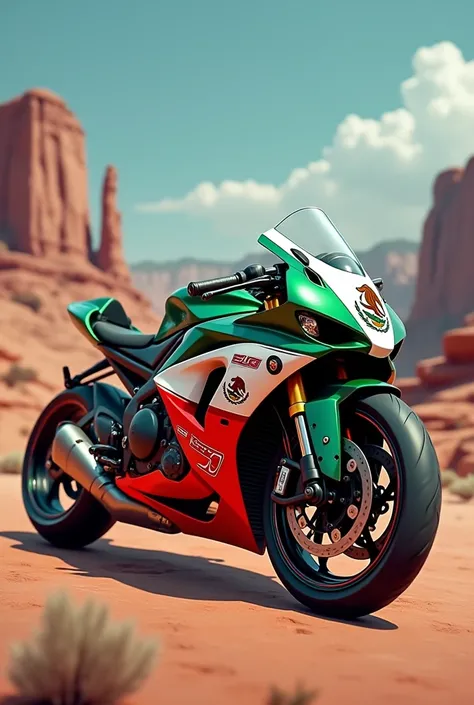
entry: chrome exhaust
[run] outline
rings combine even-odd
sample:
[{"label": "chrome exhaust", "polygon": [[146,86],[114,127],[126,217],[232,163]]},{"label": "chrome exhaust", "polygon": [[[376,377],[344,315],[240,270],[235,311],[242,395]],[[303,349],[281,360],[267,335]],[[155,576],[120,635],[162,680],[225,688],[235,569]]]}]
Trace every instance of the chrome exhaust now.
[{"label": "chrome exhaust", "polygon": [[179,529],[163,515],[131,499],[116,486],[112,476],[108,475],[89,452],[92,442],[80,427],[73,423],[65,422],[58,427],[52,446],[52,461],[103,505],[113,519],[120,522],[143,527],[167,533],[179,533]]}]

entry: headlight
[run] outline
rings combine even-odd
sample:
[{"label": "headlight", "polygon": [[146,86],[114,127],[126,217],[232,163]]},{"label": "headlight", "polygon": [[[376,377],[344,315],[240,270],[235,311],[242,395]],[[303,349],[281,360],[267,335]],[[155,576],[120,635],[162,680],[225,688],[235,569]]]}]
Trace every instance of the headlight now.
[{"label": "headlight", "polygon": [[303,331],[309,336],[313,338],[318,338],[320,334],[318,324],[314,316],[309,313],[305,312],[297,313],[297,319]]}]

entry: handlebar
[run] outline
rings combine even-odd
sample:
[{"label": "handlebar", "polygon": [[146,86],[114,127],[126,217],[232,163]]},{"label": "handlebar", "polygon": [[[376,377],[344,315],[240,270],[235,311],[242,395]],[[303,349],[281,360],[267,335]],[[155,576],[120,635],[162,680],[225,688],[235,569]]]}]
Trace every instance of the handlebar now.
[{"label": "handlebar", "polygon": [[264,275],[266,271],[262,265],[250,265],[243,270],[231,275],[219,278],[189,283],[187,289],[188,294],[193,297],[198,296],[211,291],[217,291],[232,286],[251,281]]}]

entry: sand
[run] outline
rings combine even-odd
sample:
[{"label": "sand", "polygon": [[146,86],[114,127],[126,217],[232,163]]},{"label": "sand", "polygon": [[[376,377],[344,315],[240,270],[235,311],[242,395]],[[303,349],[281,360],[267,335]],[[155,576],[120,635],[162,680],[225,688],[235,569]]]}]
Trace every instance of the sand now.
[{"label": "sand", "polygon": [[353,705],[377,703],[446,705],[448,701],[461,705],[472,703],[471,674],[474,652],[474,507],[449,499],[444,502],[440,531],[432,553],[420,576],[406,593],[391,606],[354,624],[317,618],[305,612],[279,584],[268,560],[230,547],[180,535],[168,537],[133,527],[115,526],[107,537],[82,553],[62,551],[49,546],[34,533],[21,505],[18,477],[0,476],[0,693],[9,692],[5,674],[9,643],[27,636],[37,624],[47,595],[57,588],[66,589],[80,601],[91,594],[110,603],[114,617],[136,619],[140,632],[159,635],[163,654],[153,676],[133,701],[135,705],[192,705],[264,703],[271,684],[291,689],[299,681],[311,688],[320,688],[319,704],[347,702]]}]

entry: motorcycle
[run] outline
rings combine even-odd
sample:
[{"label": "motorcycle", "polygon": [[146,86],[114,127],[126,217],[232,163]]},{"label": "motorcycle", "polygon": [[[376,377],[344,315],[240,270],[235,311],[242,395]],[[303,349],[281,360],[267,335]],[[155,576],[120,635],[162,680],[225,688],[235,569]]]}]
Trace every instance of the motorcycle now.
[{"label": "motorcycle", "polygon": [[[326,214],[318,208],[300,208],[258,238],[258,242],[278,260],[273,266],[251,265],[231,276],[188,284],[168,297],[158,333],[144,334],[134,326],[120,303],[111,297],[71,303],[67,310],[75,326],[102,354],[103,360],[74,377],[64,366],[64,390],[43,410],[29,438],[22,474],[23,501],[29,518],[40,535],[57,547],[79,549],[99,539],[118,521],[168,534],[184,533],[225,543],[262,555],[266,551],[281,582],[298,601],[316,613],[349,619],[373,613],[392,602],[411,585],[428,557],[437,532],[441,507],[440,471],[434,447],[421,420],[403,401],[395,383],[395,360],[407,333],[401,320],[383,297],[383,280],[372,278]],[[115,374],[124,389],[104,382],[103,378]],[[301,241],[311,243],[307,251],[297,244]]]}]

